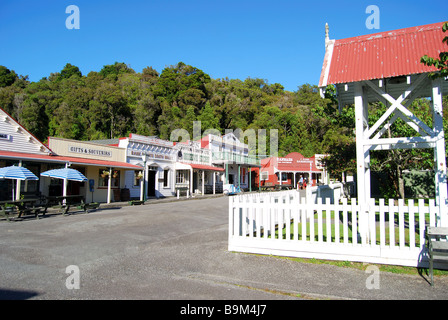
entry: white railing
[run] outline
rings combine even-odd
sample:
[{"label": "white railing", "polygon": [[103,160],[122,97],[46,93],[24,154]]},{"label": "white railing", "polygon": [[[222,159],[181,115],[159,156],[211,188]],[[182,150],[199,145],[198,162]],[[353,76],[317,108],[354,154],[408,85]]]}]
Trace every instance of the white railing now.
[{"label": "white railing", "polygon": [[291,191],[236,195],[229,198],[229,250],[234,251],[322,259],[354,261],[412,266],[426,265],[425,232],[426,225],[435,226],[438,212],[434,200],[404,201],[388,201],[371,199],[368,206],[359,206],[354,199],[348,200],[344,198],[334,204],[318,197],[317,203],[301,198],[296,190]]}]

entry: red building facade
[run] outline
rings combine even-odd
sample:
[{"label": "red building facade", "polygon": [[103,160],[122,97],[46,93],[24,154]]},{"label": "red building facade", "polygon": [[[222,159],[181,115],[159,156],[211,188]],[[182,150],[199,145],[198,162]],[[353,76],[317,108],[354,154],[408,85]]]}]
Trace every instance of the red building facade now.
[{"label": "red building facade", "polygon": [[253,184],[256,188],[261,186],[289,186],[293,188],[296,188],[301,176],[308,181],[308,186],[314,186],[319,183],[323,183],[324,175],[324,170],[319,166],[318,161],[320,157],[316,155],[312,157],[306,158],[301,154],[296,152],[293,152],[284,157],[272,157],[261,160],[261,168],[255,168],[251,171],[255,173],[254,175]]}]

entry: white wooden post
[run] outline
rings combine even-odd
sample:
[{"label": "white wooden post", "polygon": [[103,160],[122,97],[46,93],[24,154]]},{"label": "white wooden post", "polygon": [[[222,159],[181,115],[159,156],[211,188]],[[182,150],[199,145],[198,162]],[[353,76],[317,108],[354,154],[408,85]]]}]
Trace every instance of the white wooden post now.
[{"label": "white wooden post", "polygon": [[447,172],[446,167],[445,144],[443,125],[442,88],[442,79],[433,80],[432,87],[432,100],[434,123],[434,134],[437,139],[434,150],[435,166],[435,180],[436,204],[439,209],[437,225],[443,227],[448,227],[447,190]]},{"label": "white wooden post", "polygon": [[368,242],[368,209],[369,211],[368,204],[370,196],[370,171],[368,168],[370,159],[369,150],[364,147],[365,133],[366,127],[368,131],[368,118],[367,103],[361,83],[354,83],[355,87],[355,112],[356,134],[356,150],[357,172],[357,196],[360,207],[360,215],[359,219],[360,227],[360,232],[363,242],[363,244]]},{"label": "white wooden post", "polygon": [[204,186],[205,182],[205,172],[206,171],[202,170],[202,187],[201,185],[202,189],[202,195],[206,194],[205,193],[204,187],[206,186]]},{"label": "white wooden post", "polygon": [[140,201],[143,201],[144,200],[143,196],[144,198],[144,189],[143,191],[144,187],[143,189],[144,183],[144,177],[143,177],[141,178],[140,179]]},{"label": "white wooden post", "polygon": [[159,174],[160,176],[159,168],[157,168],[155,175],[155,194],[156,198],[159,198]]},{"label": "white wooden post", "polygon": [[[18,179],[16,181],[16,193],[15,200],[19,200],[20,198],[21,181],[22,180]],[[22,160],[19,160],[19,162],[18,166],[21,167],[22,167]],[[13,181],[13,185],[14,186],[14,183]],[[14,192],[13,190],[13,194],[14,194]],[[13,186],[13,188],[14,191],[14,188]],[[14,201],[14,198],[13,199]]]},{"label": "white wooden post", "polygon": [[216,181],[216,172],[213,172],[213,194],[217,193],[216,192],[216,185],[215,187]]},{"label": "white wooden post", "polygon": [[191,193],[188,193],[187,191],[187,197],[188,199],[190,194],[193,195],[194,191],[193,188],[193,170],[191,167],[190,172],[190,181],[189,192]]},{"label": "white wooden post", "polygon": [[112,172],[112,167],[110,167],[109,170],[108,182],[107,201],[108,204],[111,203],[111,188]]}]

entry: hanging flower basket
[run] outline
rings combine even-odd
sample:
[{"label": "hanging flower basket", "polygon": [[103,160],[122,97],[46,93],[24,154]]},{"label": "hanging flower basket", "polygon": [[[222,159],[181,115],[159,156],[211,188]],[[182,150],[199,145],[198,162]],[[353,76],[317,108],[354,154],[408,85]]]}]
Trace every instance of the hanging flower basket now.
[{"label": "hanging flower basket", "polygon": [[102,174],[101,175],[102,178],[105,178],[109,176],[109,171],[103,170]]},{"label": "hanging flower basket", "polygon": [[141,171],[137,174],[136,179],[139,180],[143,178],[143,172]]}]

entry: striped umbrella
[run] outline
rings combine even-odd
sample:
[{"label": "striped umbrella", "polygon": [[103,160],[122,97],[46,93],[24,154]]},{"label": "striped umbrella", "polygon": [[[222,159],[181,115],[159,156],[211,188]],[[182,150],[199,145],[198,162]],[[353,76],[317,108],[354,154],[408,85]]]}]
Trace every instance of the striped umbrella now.
[{"label": "striped umbrella", "polygon": [[[10,167],[6,167],[0,168],[0,179],[24,180],[37,180],[40,179],[29,170],[23,167],[17,166],[8,166]],[[18,190],[16,199],[20,198],[20,190]],[[13,195],[12,199],[14,200],[14,185],[13,188]]]},{"label": "striped umbrella", "polygon": [[67,182],[68,180],[81,182],[89,180],[81,173],[78,170],[70,168],[64,168],[62,169],[54,169],[41,173],[41,176],[53,178],[63,179],[64,181],[63,192],[63,196],[67,196]]},{"label": "striped umbrella", "polygon": [[77,170],[76,169],[68,168],[64,168],[62,169],[55,169],[51,170],[41,173],[41,176],[54,178],[63,179],[82,182],[88,180],[84,175]]},{"label": "striped umbrella", "polygon": [[8,167],[0,168],[0,179],[5,179],[26,180],[38,180],[40,179],[29,170],[23,167],[15,166],[10,166]]}]

